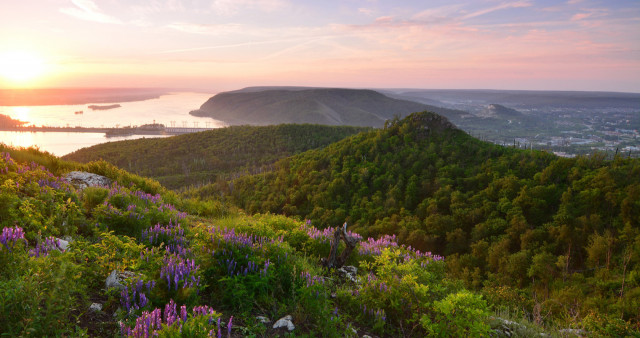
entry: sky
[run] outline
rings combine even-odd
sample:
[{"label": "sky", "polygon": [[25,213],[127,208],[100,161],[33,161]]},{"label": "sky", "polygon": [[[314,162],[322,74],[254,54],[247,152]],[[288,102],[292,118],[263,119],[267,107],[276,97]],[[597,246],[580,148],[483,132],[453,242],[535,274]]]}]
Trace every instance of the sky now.
[{"label": "sky", "polygon": [[167,87],[219,91],[259,85],[280,85],[369,88],[574,90],[640,92],[640,0],[519,0],[515,1],[495,0],[460,1],[450,0],[341,0],[21,0],[0,2],[0,88],[21,87]]}]

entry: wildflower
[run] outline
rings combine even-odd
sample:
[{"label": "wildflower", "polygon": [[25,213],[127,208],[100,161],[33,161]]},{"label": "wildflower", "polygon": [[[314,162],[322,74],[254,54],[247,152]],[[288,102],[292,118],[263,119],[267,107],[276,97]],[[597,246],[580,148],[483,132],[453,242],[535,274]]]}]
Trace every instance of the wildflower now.
[{"label": "wildflower", "polygon": [[26,241],[24,238],[24,232],[22,228],[17,226],[13,228],[7,227],[3,228],[2,234],[0,234],[0,245],[1,243],[0,250],[1,250],[3,245],[10,253],[18,240],[23,240],[26,245]]}]

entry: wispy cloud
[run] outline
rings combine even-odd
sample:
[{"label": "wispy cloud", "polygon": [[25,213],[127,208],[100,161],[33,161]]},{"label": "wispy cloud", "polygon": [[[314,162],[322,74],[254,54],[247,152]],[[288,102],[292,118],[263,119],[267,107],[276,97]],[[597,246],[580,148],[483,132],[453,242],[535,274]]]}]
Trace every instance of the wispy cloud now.
[{"label": "wispy cloud", "polygon": [[511,2],[503,3],[499,5],[492,7],[479,10],[468,14],[462,17],[462,19],[467,19],[483,15],[500,10],[511,8],[516,8],[529,7],[533,4],[529,1],[517,1],[515,2]]},{"label": "wispy cloud", "polygon": [[243,26],[240,24],[196,24],[180,22],[176,22],[168,25],[167,27],[175,30],[187,33],[195,34],[212,35],[222,35],[232,33],[240,32]]},{"label": "wispy cloud", "polygon": [[459,4],[451,5],[434,8],[427,9],[417,13],[411,19],[418,20],[429,20],[446,18],[450,18],[458,13],[463,6]]},{"label": "wispy cloud", "polygon": [[167,54],[182,53],[199,51],[221,49],[234,48],[238,47],[253,46],[273,44],[279,43],[292,42],[297,42],[302,41],[302,38],[292,38],[288,39],[279,39],[269,40],[251,41],[232,44],[225,44],[206,46],[190,48],[176,49],[161,51],[154,54]]},{"label": "wispy cloud", "polygon": [[288,3],[286,0],[212,0],[211,8],[214,12],[220,15],[233,15],[238,13],[244,9],[248,9],[257,10],[265,12],[272,12],[286,7]]},{"label": "wispy cloud", "polygon": [[369,16],[374,15],[372,14],[376,11],[370,8],[358,8],[358,13],[363,14]]},{"label": "wispy cloud", "polygon": [[61,12],[79,19],[96,22],[102,23],[117,24],[122,24],[122,21],[112,16],[106,14],[98,7],[96,3],[91,0],[71,0],[71,1],[75,7],[71,7],[61,8],[60,11]]},{"label": "wispy cloud", "polygon": [[596,18],[603,17],[607,15],[608,15],[608,10],[604,9],[599,9],[594,8],[590,9],[583,9],[581,13],[578,13],[572,16],[571,21],[578,21],[583,20],[589,18]]}]

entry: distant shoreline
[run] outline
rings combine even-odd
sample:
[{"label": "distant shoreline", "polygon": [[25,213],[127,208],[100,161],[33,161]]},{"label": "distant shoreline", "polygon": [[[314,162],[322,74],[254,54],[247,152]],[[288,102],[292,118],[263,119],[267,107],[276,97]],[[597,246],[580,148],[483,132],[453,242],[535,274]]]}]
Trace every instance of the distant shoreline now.
[{"label": "distant shoreline", "polygon": [[61,105],[102,104],[142,101],[158,98],[171,92],[171,90],[166,89],[144,88],[65,88],[61,89],[0,89],[0,106],[38,106]]}]

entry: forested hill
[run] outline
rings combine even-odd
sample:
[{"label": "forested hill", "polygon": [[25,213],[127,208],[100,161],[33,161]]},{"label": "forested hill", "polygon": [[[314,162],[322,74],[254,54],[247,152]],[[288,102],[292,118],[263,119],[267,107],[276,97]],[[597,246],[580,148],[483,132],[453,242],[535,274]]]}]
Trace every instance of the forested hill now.
[{"label": "forested hill", "polygon": [[[638,318],[637,306],[629,300],[640,295],[640,275],[630,284],[627,279],[630,267],[638,262],[640,251],[640,160],[623,158],[607,161],[598,155],[568,159],[543,152],[508,148],[482,142],[449,125],[445,118],[424,111],[390,123],[383,129],[359,134],[321,149],[311,151],[280,161],[273,172],[240,178],[223,188],[234,202],[249,213],[262,212],[280,213],[306,218],[321,226],[334,226],[347,220],[352,230],[365,236],[398,235],[399,241],[420,249],[446,255],[450,273],[466,281],[469,286],[528,291],[545,310],[556,314],[569,312],[586,314],[600,306],[624,318]],[[554,308],[554,302],[569,305],[564,309]],[[507,298],[519,296],[514,292],[501,295]]]},{"label": "forested hill", "polygon": [[448,117],[473,116],[465,112],[426,105],[415,102],[390,98],[378,92],[371,90],[316,88],[271,88],[267,87],[220,93],[212,97],[198,109],[189,113],[198,116],[207,116],[234,125],[267,125],[289,123],[310,123],[328,125],[342,125],[380,127],[384,125],[385,121],[392,118],[396,115],[403,117],[413,112],[427,110],[435,112]]},{"label": "forested hill", "polygon": [[172,189],[224,179],[247,172],[260,172],[263,166],[271,164],[277,160],[311,149],[323,147],[346,137],[370,129],[359,127],[307,125],[279,125],[277,126],[235,126],[197,133],[165,138],[139,139],[105,143],[81,149],[63,157],[66,159],[85,163],[101,159],[134,173],[154,178],[167,187]]}]

